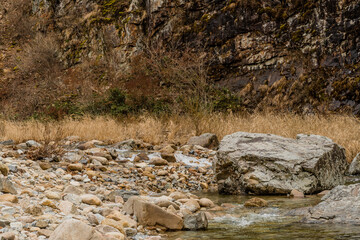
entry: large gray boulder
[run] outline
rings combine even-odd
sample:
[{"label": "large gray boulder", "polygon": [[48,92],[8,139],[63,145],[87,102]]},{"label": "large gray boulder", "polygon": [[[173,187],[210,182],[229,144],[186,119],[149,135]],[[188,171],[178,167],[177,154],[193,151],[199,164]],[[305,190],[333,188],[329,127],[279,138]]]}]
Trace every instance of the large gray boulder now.
[{"label": "large gray boulder", "polygon": [[299,213],[305,214],[304,222],[309,223],[333,223],[356,224],[360,224],[360,184],[354,184],[346,186],[342,185],[337,187],[333,189],[326,195],[322,198],[322,202],[321,202],[316,206]]},{"label": "large gray boulder", "polygon": [[328,138],[320,136],[299,134],[296,139],[285,138],[278,135],[238,132],[233,134],[225,136],[221,142],[215,163],[215,168],[218,184],[219,192],[225,194],[239,194],[243,193],[266,194],[288,194],[294,189],[298,190],[306,194],[309,194],[332,188],[336,186],[344,183],[344,173],[348,166],[345,155],[345,150]]}]

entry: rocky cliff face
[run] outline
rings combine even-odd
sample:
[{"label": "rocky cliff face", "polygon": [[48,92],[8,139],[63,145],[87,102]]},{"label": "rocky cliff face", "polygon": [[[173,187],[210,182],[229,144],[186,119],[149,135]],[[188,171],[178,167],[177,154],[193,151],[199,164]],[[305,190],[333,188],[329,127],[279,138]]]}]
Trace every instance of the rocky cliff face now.
[{"label": "rocky cliff face", "polygon": [[192,49],[201,55],[205,55],[209,66],[209,76],[216,83],[234,90],[243,97],[245,106],[251,109],[270,107],[301,112],[348,109],[356,114],[360,114],[360,34],[360,2],[355,0],[324,0],[316,1],[284,0],[280,1],[236,0],[194,0],[188,1],[150,0],[32,0],[32,12],[41,19],[45,19],[47,23],[38,25],[38,31],[47,32],[56,32],[60,38],[61,48],[61,58],[68,68],[82,62],[84,58],[103,56],[110,52],[115,53],[120,63],[126,66],[129,58],[138,54],[146,47],[161,43],[180,49]]}]

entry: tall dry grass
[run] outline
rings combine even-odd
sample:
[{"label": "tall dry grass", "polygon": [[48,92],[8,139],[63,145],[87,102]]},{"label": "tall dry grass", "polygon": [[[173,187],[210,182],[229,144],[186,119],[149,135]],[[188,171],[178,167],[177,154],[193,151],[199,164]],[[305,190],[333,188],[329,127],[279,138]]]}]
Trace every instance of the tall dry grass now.
[{"label": "tall dry grass", "polygon": [[[108,117],[95,117],[97,118],[85,117],[80,120],[67,119],[62,121],[46,123],[34,121],[28,121],[18,122],[3,120],[0,127],[0,138],[5,139],[13,139],[14,141],[21,142],[30,139],[41,141],[58,140],[73,135],[79,136],[83,140],[90,140],[95,139],[104,141],[113,142],[132,138],[139,139],[154,144],[169,142],[184,144],[191,136],[195,135],[196,129],[192,116],[176,116],[157,118],[159,117],[145,116],[135,117],[124,119],[116,119]],[[349,162],[360,150],[360,121],[353,117],[341,115],[313,116],[302,116],[290,114],[276,114],[268,113],[266,114],[238,115],[230,114],[215,114],[200,116],[198,120],[200,132],[211,132],[216,134],[220,139],[225,135],[239,131],[263,133],[270,133],[293,138],[299,133],[323,135],[332,139],[337,143],[345,147]]]}]

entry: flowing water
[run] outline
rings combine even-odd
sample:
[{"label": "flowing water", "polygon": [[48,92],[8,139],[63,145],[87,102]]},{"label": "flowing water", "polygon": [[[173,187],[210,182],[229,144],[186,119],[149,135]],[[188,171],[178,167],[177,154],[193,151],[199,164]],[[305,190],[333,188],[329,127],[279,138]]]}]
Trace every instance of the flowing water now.
[{"label": "flowing water", "polygon": [[360,227],[352,225],[316,224],[306,224],[300,223],[301,218],[292,216],[286,216],[284,213],[292,209],[314,205],[320,202],[320,197],[312,196],[302,199],[294,199],[278,196],[267,196],[261,197],[269,202],[269,207],[261,209],[251,209],[243,207],[243,203],[251,197],[247,196],[223,196],[215,194],[197,194],[202,197],[207,197],[211,199],[216,203],[220,205],[223,203],[231,203],[235,206],[223,211],[211,212],[216,216],[209,223],[209,228],[205,231],[188,231],[172,232],[168,233],[167,239],[172,240],[179,238],[186,240],[207,239],[237,240],[238,239],[275,239],[279,240],[304,239],[360,239]]},{"label": "flowing water", "polygon": [[[287,216],[285,213],[292,209],[310,206],[314,206],[321,201],[320,197],[314,196],[309,196],[303,199],[299,199],[289,198],[285,196],[262,196],[262,198],[268,201],[269,207],[258,209],[250,209],[243,206],[244,202],[252,197],[250,196],[227,196],[215,194],[211,194],[197,193],[198,197],[206,197],[212,200],[219,206],[225,203],[233,205],[224,210],[210,212],[214,217],[209,222],[209,228],[205,231],[179,231],[166,233],[165,239],[174,240],[179,238],[185,240],[195,240],[199,239],[220,240],[257,239],[291,240],[296,239],[360,239],[360,226],[349,225],[321,224],[307,224],[301,223],[301,217],[291,216]],[[178,162],[183,162],[187,165],[197,167],[210,166],[211,162],[205,158],[198,158],[187,156],[177,152],[175,156]],[[137,151],[117,150],[121,159],[133,161],[135,154],[140,153]],[[352,183],[360,182],[359,178],[348,179],[349,184]],[[148,153],[149,158],[158,157],[159,153]],[[147,238],[139,236],[137,239],[142,239]]]}]

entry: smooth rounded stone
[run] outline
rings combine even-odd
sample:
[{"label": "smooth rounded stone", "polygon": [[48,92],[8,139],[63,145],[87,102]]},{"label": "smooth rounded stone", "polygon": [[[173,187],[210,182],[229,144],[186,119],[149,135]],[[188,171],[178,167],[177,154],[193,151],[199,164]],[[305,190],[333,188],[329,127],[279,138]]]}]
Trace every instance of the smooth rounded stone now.
[{"label": "smooth rounded stone", "polygon": [[9,168],[6,164],[0,163],[0,171],[2,175],[7,176],[9,173]]},{"label": "smooth rounded stone", "polygon": [[70,164],[67,166],[68,170],[73,171],[82,171],[83,167],[83,164],[79,163],[74,163],[76,164]]},{"label": "smooth rounded stone", "polygon": [[62,159],[63,161],[72,163],[79,162],[83,156],[83,154],[79,154],[75,152],[66,152],[62,157]]},{"label": "smooth rounded stone", "polygon": [[3,240],[16,240],[16,235],[18,235],[14,232],[8,232],[0,234],[0,239]]},{"label": "smooth rounded stone", "polygon": [[43,214],[43,210],[41,206],[37,205],[30,205],[26,208],[25,209],[25,213],[27,213],[33,216],[39,216]]},{"label": "smooth rounded stone", "polygon": [[348,174],[353,175],[355,175],[360,174],[360,153],[358,153],[354,159],[352,161],[350,165],[348,170]]},{"label": "smooth rounded stone", "polygon": [[168,171],[164,170],[159,170],[161,171],[158,171],[156,175],[159,176],[167,176],[169,174]]},{"label": "smooth rounded stone", "polygon": [[39,165],[42,170],[47,170],[53,167],[52,166],[49,162],[39,162]]},{"label": "smooth rounded stone", "polygon": [[92,194],[83,194],[85,195],[81,195],[81,201],[86,204],[100,206],[102,203],[100,199],[96,196]]},{"label": "smooth rounded stone", "polygon": [[35,190],[39,192],[44,192],[45,191],[45,187],[43,186],[37,186],[36,185]]},{"label": "smooth rounded stone", "polygon": [[205,148],[214,149],[218,147],[219,146],[219,142],[217,137],[215,134],[209,133],[204,133],[203,135],[197,136],[192,137],[188,140],[187,145],[197,145]]},{"label": "smooth rounded stone", "polygon": [[156,176],[153,174],[147,171],[144,171],[142,174],[142,175],[147,177],[151,179],[156,179]]},{"label": "smooth rounded stone", "polygon": [[15,230],[17,231],[21,231],[23,228],[23,224],[20,222],[11,222],[10,224],[10,228]]},{"label": "smooth rounded stone", "polygon": [[168,208],[170,206],[174,206],[172,207],[176,210],[179,210],[180,208],[177,204],[168,200],[164,199],[157,201],[155,204],[160,207],[163,207]]},{"label": "smooth rounded stone", "polygon": [[94,142],[90,141],[83,143],[78,145],[77,148],[81,150],[85,150],[87,149],[94,148],[95,146]]},{"label": "smooth rounded stone", "polygon": [[71,174],[67,174],[61,177],[63,178],[61,179],[68,180],[72,179],[72,175]]},{"label": "smooth rounded stone", "polygon": [[13,207],[5,207],[1,208],[1,214],[4,215],[12,215],[16,213],[16,209]]},{"label": "smooth rounded stone", "polygon": [[47,191],[46,190],[45,195],[48,199],[53,199],[57,200],[61,199],[61,194],[58,192],[51,191]]},{"label": "smooth rounded stone", "polygon": [[149,164],[157,166],[163,166],[168,165],[168,161],[165,160],[165,159],[157,157],[155,157],[151,159]]},{"label": "smooth rounded stone", "polygon": [[94,166],[98,169],[99,169],[103,167],[102,163],[98,161],[93,159],[92,162],[93,165],[89,165],[90,168],[94,168]]},{"label": "smooth rounded stone", "polygon": [[84,183],[88,183],[92,181],[87,177],[86,176],[83,180]]},{"label": "smooth rounded stone", "polygon": [[34,218],[31,216],[21,216],[23,217],[19,217],[18,220],[23,223],[25,224],[34,222]]},{"label": "smooth rounded stone", "polygon": [[29,231],[30,229],[30,232],[36,232],[40,230],[40,228],[38,227],[30,227]]},{"label": "smooth rounded stone", "polygon": [[295,189],[293,189],[290,194],[291,197],[298,198],[304,198],[305,197],[303,193]]},{"label": "smooth rounded stone", "polygon": [[122,233],[124,234],[125,232],[124,228],[121,222],[119,221],[113,220],[115,219],[105,218],[101,223],[101,225],[107,225],[112,227],[118,230]]},{"label": "smooth rounded stone", "polygon": [[45,220],[41,219],[37,221],[36,222],[35,226],[41,228],[45,228],[49,226],[49,223]]},{"label": "smooth rounded stone", "polygon": [[171,154],[175,153],[175,149],[170,145],[168,145],[166,146],[161,149],[160,148],[160,153]]},{"label": "smooth rounded stone", "polygon": [[140,168],[145,168],[149,165],[147,163],[141,162],[142,163],[137,163],[136,162],[135,167]]},{"label": "smooth rounded stone", "polygon": [[296,139],[286,138],[270,134],[260,134],[252,133],[238,132],[233,134],[225,136],[221,142],[217,155],[217,159],[214,163],[219,192],[225,194],[232,194],[251,193],[260,195],[263,194],[289,194],[291,190],[296,189],[306,194],[310,194],[332,188],[345,182],[344,174],[348,166],[345,155],[345,150],[328,138],[320,136],[299,134]]},{"label": "smooth rounded stone", "polygon": [[26,141],[27,148],[28,147],[41,147],[41,144],[33,140],[30,140]]},{"label": "smooth rounded stone", "polygon": [[268,202],[265,200],[261,198],[255,197],[253,198],[252,198],[246,201],[244,204],[245,207],[266,207],[268,206]]},{"label": "smooth rounded stone", "polygon": [[204,230],[208,228],[208,221],[207,216],[204,212],[200,212],[196,214],[186,215],[184,217],[184,229],[187,230],[193,230],[191,231],[198,230]]},{"label": "smooth rounded stone", "polygon": [[80,188],[75,186],[70,185],[66,187],[63,192],[66,193],[70,194],[81,195],[85,193],[85,191],[84,190]]},{"label": "smooth rounded stone", "polygon": [[355,184],[338,186],[332,189],[329,193],[322,197],[322,201],[317,205],[313,207],[308,208],[304,208],[304,210],[297,213],[297,214],[304,215],[303,221],[306,223],[314,223],[349,224],[360,225],[360,220],[359,216],[360,214],[360,183]]},{"label": "smooth rounded stone", "polygon": [[73,175],[72,179],[76,181],[83,181],[84,177],[81,175]]},{"label": "smooth rounded stone", "polygon": [[183,205],[183,207],[184,207],[194,213],[195,212],[199,210],[200,210],[200,206],[197,200],[193,199],[190,199],[186,201]]},{"label": "smooth rounded stone", "polygon": [[215,204],[210,199],[206,198],[201,198],[199,201],[200,208],[201,207],[210,208],[215,207]]},{"label": "smooth rounded stone", "polygon": [[0,202],[6,202],[17,203],[18,201],[18,200],[17,196],[9,194],[2,194],[4,195],[0,195]]},{"label": "smooth rounded stone", "polygon": [[46,199],[42,201],[41,204],[43,206],[45,206],[55,209],[57,208],[56,204],[52,201],[48,199]]},{"label": "smooth rounded stone", "polygon": [[96,161],[100,162],[102,165],[107,165],[109,164],[109,160],[107,158],[99,156],[89,156],[89,157],[93,162]]},{"label": "smooth rounded stone", "polygon": [[148,155],[144,153],[139,153],[141,154],[136,155],[133,161],[136,162],[145,161],[149,160],[149,159]]},{"label": "smooth rounded stone", "polygon": [[58,168],[55,172],[56,174],[60,176],[65,175],[66,172],[64,172],[66,171],[61,168]]},{"label": "smooth rounded stone", "polygon": [[6,193],[17,194],[17,191],[13,184],[8,178],[0,177],[0,191]]},{"label": "smooth rounded stone", "polygon": [[50,240],[89,240],[93,237],[94,231],[94,229],[90,226],[79,220],[72,219],[68,219],[59,225],[51,235],[49,239]]},{"label": "smooth rounded stone", "polygon": [[189,197],[185,194],[180,192],[174,192],[169,195],[172,199],[176,200],[181,199],[186,199]]},{"label": "smooth rounded stone", "polygon": [[172,154],[165,153],[161,153],[161,158],[165,159],[167,162],[172,163],[176,162],[176,158],[174,154],[170,153]]},{"label": "smooth rounded stone", "polygon": [[70,185],[78,187],[82,186],[81,185],[78,181],[71,180],[70,183]]},{"label": "smooth rounded stone", "polygon": [[87,176],[91,179],[95,178],[93,177],[98,177],[99,175],[99,173],[95,171],[89,170],[87,170],[86,173]]},{"label": "smooth rounded stone", "polygon": [[58,206],[59,210],[66,215],[72,214],[76,214],[78,213],[77,210],[76,206],[71,202],[67,201],[60,201],[59,205]]}]

